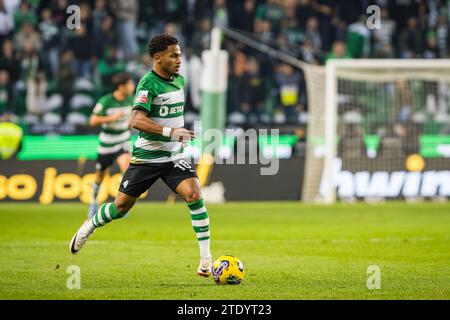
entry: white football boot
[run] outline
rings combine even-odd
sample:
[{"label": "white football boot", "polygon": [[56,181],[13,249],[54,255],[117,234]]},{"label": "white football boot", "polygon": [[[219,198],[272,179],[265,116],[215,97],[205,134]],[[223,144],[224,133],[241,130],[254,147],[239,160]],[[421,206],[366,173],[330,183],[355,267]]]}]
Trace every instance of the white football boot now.
[{"label": "white football boot", "polygon": [[87,219],[83,224],[78,230],[75,234],[70,242],[70,251],[73,255],[74,254],[78,253],[83,247],[89,236],[93,234],[96,228],[92,225],[91,219]]},{"label": "white football boot", "polygon": [[197,275],[204,277],[209,277],[212,273],[212,265],[213,267],[212,257],[208,256],[209,257],[205,257],[201,258],[200,263],[197,270]]}]

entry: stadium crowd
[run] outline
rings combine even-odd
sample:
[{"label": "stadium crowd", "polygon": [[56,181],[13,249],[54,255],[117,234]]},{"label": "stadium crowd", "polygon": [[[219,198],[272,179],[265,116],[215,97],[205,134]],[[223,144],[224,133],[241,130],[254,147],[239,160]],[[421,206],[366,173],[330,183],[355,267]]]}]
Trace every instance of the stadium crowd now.
[{"label": "stadium crowd", "polygon": [[[156,33],[169,33],[178,37],[184,54],[183,74],[187,79],[186,123],[198,117],[201,96],[200,92],[201,52],[209,47],[211,28],[216,25],[233,29],[297,58],[312,64],[324,64],[328,59],[363,58],[448,58],[450,33],[449,29],[450,1],[438,0],[243,0],[167,0],[163,1],[125,0],[95,0],[83,1],[55,0],[0,0],[0,119],[31,125],[44,124],[60,124],[85,125],[96,100],[111,89],[111,78],[114,73],[128,71],[137,80],[151,68],[151,59],[146,53],[147,40]],[[227,105],[229,123],[246,126],[296,124],[306,124],[308,110],[304,77],[301,71],[226,37],[223,45],[230,53],[229,85]],[[366,26],[367,8],[371,3],[381,7],[381,29],[369,30]],[[74,4],[80,7],[81,24],[78,28],[69,28],[67,7]]]}]

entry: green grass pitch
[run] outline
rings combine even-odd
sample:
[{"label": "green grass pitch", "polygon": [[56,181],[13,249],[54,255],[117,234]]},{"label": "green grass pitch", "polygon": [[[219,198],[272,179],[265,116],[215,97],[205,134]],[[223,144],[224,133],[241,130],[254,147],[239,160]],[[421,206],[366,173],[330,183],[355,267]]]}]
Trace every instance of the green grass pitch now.
[{"label": "green grass pitch", "polygon": [[[224,205],[208,205],[211,222],[213,256],[232,254],[238,256],[244,264],[246,273],[243,283],[237,286],[219,286],[210,278],[200,278],[195,273],[198,263],[198,249],[187,208],[184,204],[138,203],[127,218],[113,222],[95,233],[78,255],[72,256],[68,250],[68,242],[86,215],[87,206],[79,204],[58,204],[47,206],[32,204],[0,204],[0,299],[450,299],[450,204],[425,203],[419,204],[392,203],[377,205],[355,204],[340,204],[332,206],[315,206],[296,203],[265,202],[261,203],[228,203]],[[369,290],[366,283],[369,276],[367,269],[372,264],[381,268],[381,290]],[[80,267],[82,288],[71,290],[65,284],[70,275],[67,270],[72,264]]]}]

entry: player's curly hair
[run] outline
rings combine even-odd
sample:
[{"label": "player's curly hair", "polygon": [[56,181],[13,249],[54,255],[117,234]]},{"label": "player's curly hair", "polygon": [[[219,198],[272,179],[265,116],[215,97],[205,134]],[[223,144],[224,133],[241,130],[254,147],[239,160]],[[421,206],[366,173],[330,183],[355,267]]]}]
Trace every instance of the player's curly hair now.
[{"label": "player's curly hair", "polygon": [[147,50],[150,56],[153,58],[154,54],[166,50],[168,46],[178,44],[179,42],[177,38],[169,34],[160,34],[155,36],[149,41]]}]

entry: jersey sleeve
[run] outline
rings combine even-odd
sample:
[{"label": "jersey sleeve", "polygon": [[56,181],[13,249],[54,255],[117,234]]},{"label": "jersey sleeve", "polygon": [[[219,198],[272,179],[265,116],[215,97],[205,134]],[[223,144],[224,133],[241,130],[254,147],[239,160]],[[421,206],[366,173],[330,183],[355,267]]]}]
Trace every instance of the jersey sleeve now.
[{"label": "jersey sleeve", "polygon": [[150,82],[146,79],[142,79],[139,83],[136,90],[136,93],[133,105],[133,110],[142,110],[148,113],[150,112],[151,108],[151,103],[154,97],[153,95],[153,91],[151,87]]},{"label": "jersey sleeve", "polygon": [[101,116],[105,116],[106,114],[106,109],[104,101],[104,99],[100,99],[96,104],[93,110],[92,114],[94,115]]}]

